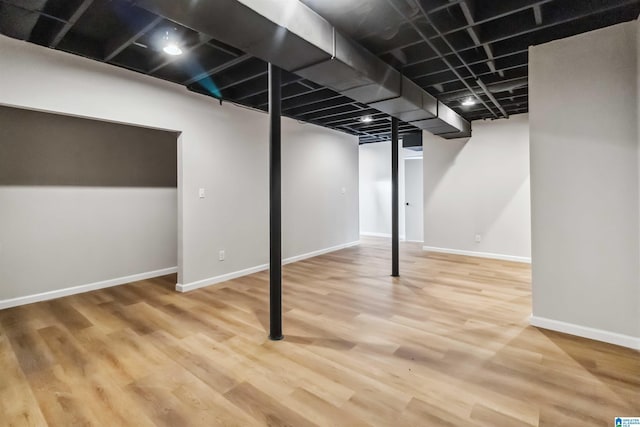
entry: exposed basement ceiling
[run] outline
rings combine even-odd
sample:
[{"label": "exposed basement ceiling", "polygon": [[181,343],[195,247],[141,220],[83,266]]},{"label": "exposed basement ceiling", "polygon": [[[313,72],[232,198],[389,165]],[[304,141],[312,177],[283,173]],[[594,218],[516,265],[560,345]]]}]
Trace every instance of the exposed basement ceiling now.
[{"label": "exposed basement ceiling", "polygon": [[[640,0],[421,0],[301,0],[343,33],[393,67],[468,121],[503,117],[528,111],[528,46],[543,43],[637,18],[640,11]],[[0,32],[9,36],[105,62],[184,85],[193,91],[263,110],[267,109],[267,64],[235,47],[139,7],[134,0],[0,0]],[[357,135],[363,143],[389,139],[389,115],[310,80],[285,71],[283,79],[283,115]],[[186,54],[176,57],[167,56],[160,48],[161,37],[167,31],[176,31]],[[418,130],[413,124],[400,122],[400,135]],[[478,99],[475,105],[463,107],[461,101],[470,97]],[[371,123],[360,122],[362,116],[371,116]],[[236,31],[242,31],[242,22],[237,22]]]}]

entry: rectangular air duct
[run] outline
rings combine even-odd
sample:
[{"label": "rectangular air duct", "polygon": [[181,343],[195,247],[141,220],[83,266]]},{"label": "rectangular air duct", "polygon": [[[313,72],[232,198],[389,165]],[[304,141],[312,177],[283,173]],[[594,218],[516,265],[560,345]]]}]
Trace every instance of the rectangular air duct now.
[{"label": "rectangular air duct", "polygon": [[331,24],[308,7],[297,0],[226,0],[204,1],[182,0],[136,0],[136,5],[237,48],[247,53],[381,111],[399,119],[443,136],[470,133],[470,124],[460,116],[389,65],[355,42],[338,32]]},{"label": "rectangular air duct", "polygon": [[422,151],[423,149],[422,132],[414,132],[407,134],[403,135],[402,140],[402,148],[409,149],[415,151]]}]

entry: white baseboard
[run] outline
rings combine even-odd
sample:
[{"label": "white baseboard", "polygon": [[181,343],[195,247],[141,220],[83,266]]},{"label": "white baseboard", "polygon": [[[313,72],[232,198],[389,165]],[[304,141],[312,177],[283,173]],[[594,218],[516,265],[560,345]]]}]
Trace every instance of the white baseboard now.
[{"label": "white baseboard", "polygon": [[269,264],[264,264],[233,272],[192,282],[184,284],[177,283],[175,289],[180,292],[186,292],[209,286],[228,281],[240,277],[266,270],[269,268]]},{"label": "white baseboard", "polygon": [[536,327],[569,334],[585,338],[617,345],[633,349],[640,350],[640,337],[634,337],[598,329],[569,323],[540,317],[531,315],[530,320],[530,324]]},{"label": "white baseboard", "polygon": [[101,281],[57,290],[31,295],[23,296],[10,299],[0,300],[0,309],[4,309],[8,308],[57,298],[119,285],[174,273],[178,272],[176,266],[162,269]]},{"label": "white baseboard", "polygon": [[292,263],[306,259],[318,256],[335,251],[340,250],[359,245],[360,241],[356,241],[331,247],[318,250],[307,253],[300,255],[287,258],[283,260],[283,264],[287,264]]},{"label": "white baseboard", "polygon": [[391,238],[391,234],[389,233],[368,232],[367,232],[360,232],[360,235],[363,236],[374,237],[378,237]]},{"label": "white baseboard", "polygon": [[[186,292],[224,282],[240,277],[266,270],[269,268],[269,264],[263,264],[257,266],[221,275],[200,280],[184,284],[176,283],[176,290],[180,292]],[[343,249],[358,245],[360,241],[356,241],[345,244],[335,246],[295,256],[287,258],[283,260],[283,265],[288,264],[310,258]]]},{"label": "white baseboard", "polygon": [[429,246],[423,246],[423,250],[426,251],[442,253],[477,257],[510,261],[526,263],[531,263],[531,257],[525,257],[502,254],[461,250],[444,248],[435,247]]},{"label": "white baseboard", "polygon": [[[390,238],[393,236],[389,233],[385,233],[369,232],[361,232],[360,235],[362,236],[375,237]],[[399,238],[401,240],[405,240],[405,235],[400,235]]]}]

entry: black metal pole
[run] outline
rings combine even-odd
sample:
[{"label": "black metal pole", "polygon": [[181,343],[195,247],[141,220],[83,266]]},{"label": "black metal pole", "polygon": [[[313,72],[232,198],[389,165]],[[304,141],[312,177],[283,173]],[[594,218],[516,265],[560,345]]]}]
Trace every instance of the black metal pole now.
[{"label": "black metal pole", "polygon": [[282,327],[282,265],[281,242],[281,70],[276,66],[269,64],[269,108],[270,130],[270,144],[269,148],[270,158],[270,289],[270,329],[269,340],[283,340]]},{"label": "black metal pole", "polygon": [[392,116],[391,121],[391,136],[392,142],[391,146],[392,151],[391,155],[392,163],[391,170],[392,168],[392,275],[394,277],[399,277],[399,184],[398,171],[399,166],[398,131],[398,119]]}]

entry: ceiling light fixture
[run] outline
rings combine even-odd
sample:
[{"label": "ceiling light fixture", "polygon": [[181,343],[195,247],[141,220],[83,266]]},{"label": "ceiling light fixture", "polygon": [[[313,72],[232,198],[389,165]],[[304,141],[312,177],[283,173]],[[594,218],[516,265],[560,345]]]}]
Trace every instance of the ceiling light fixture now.
[{"label": "ceiling light fixture", "polygon": [[166,54],[174,56],[181,55],[183,52],[181,48],[176,44],[172,43],[168,44],[163,47],[163,50]]},{"label": "ceiling light fixture", "polygon": [[167,54],[173,56],[182,55],[183,51],[175,39],[175,36],[167,30],[163,38],[163,45],[162,50]]},{"label": "ceiling light fixture", "polygon": [[373,118],[370,116],[364,116],[360,118],[360,121],[363,123],[369,123],[373,121]]},{"label": "ceiling light fixture", "polygon": [[472,97],[467,97],[469,98],[465,98],[461,103],[462,106],[472,106],[476,104],[476,99]]}]

